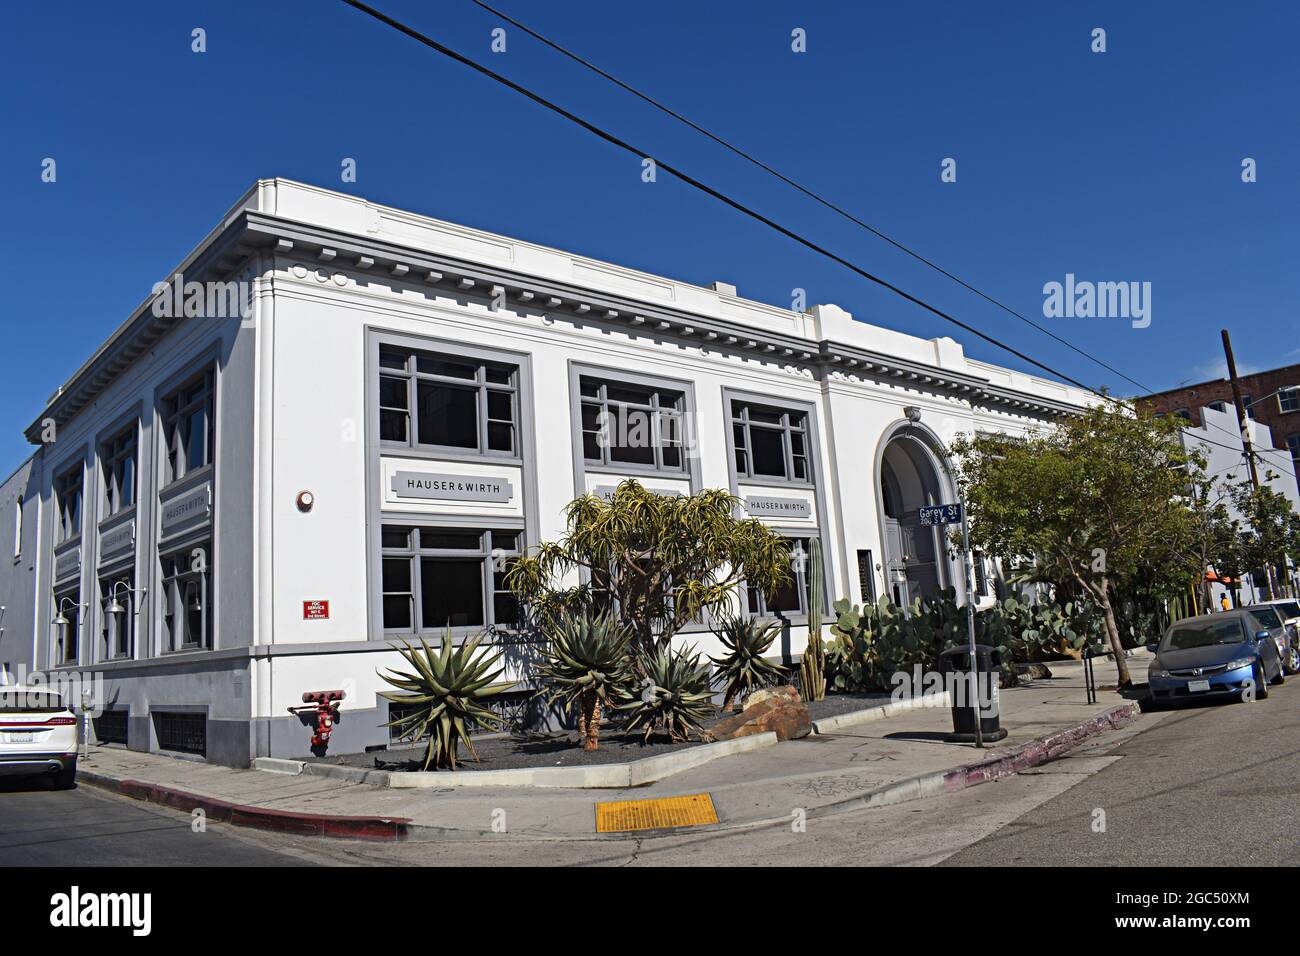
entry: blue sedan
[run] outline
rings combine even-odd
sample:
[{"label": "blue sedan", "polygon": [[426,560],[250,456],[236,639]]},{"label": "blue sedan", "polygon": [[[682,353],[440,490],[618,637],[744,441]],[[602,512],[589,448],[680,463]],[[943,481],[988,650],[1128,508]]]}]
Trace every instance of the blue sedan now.
[{"label": "blue sedan", "polygon": [[1171,625],[1160,642],[1146,645],[1157,654],[1149,666],[1149,687],[1152,700],[1158,702],[1178,702],[1196,699],[1265,699],[1268,695],[1267,683],[1279,685],[1284,682],[1283,664],[1272,631],[1246,610],[1236,610],[1180,620]]}]

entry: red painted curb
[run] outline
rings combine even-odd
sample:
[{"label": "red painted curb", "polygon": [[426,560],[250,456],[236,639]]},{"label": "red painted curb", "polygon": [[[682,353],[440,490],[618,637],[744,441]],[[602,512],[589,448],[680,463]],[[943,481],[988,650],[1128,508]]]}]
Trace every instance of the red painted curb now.
[{"label": "red painted curb", "polygon": [[316,836],[387,841],[406,840],[410,830],[409,818],[315,814],[278,810],[237,804],[211,797],[190,793],[173,788],[129,779],[118,779],[82,769],[78,775],[78,780],[127,797],[184,811],[202,810],[209,819],[234,825],[277,832]]},{"label": "red painted curb", "polygon": [[1135,701],[1118,706],[1069,728],[1028,743],[1014,751],[999,758],[955,768],[944,775],[943,782],[945,790],[955,790],[1014,774],[1056,758],[1078,746],[1083,740],[1109,729],[1116,729],[1130,723],[1140,712],[1140,706]]}]

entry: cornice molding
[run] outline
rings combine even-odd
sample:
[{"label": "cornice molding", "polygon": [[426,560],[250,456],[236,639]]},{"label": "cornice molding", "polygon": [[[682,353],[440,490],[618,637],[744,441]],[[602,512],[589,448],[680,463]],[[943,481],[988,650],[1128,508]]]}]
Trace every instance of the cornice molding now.
[{"label": "cornice molding", "polygon": [[[986,378],[826,339],[816,341],[610,292],[523,272],[503,265],[491,265],[246,209],[173,271],[198,281],[221,281],[258,250],[311,263],[361,271],[374,280],[390,279],[395,283],[419,283],[464,295],[505,296],[522,308],[542,310],[551,318],[657,336],[686,344],[729,350],[762,360],[809,368],[816,374],[832,371],[925,391],[957,400],[1050,419],[1081,411],[1082,406],[993,384]],[[40,417],[25,430],[30,442],[40,445],[41,423],[52,418],[60,427],[88,405],[113,380],[170,331],[179,318],[153,316],[151,295],[95,354],[52,396]]]}]

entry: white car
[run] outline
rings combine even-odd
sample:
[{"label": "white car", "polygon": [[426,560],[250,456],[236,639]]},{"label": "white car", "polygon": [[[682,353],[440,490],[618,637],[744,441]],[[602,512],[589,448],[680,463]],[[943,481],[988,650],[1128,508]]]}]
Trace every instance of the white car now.
[{"label": "white car", "polygon": [[77,759],[77,720],[58,692],[39,687],[0,686],[0,776],[25,776],[50,775],[57,789],[70,789],[75,783]]}]

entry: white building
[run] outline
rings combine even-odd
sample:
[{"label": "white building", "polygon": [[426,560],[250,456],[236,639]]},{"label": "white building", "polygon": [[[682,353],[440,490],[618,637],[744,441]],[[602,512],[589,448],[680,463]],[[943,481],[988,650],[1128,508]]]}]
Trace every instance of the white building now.
[{"label": "white building", "polygon": [[[1230,404],[1222,407],[1207,406],[1200,409],[1201,426],[1183,426],[1182,437],[1185,449],[1199,451],[1206,461],[1205,473],[1216,482],[1216,495],[1224,502],[1233,518],[1241,521],[1242,517],[1227,495],[1227,484],[1248,482],[1250,477],[1236,411]],[[1300,513],[1300,493],[1297,489],[1294,461],[1289,450],[1275,448],[1269,427],[1248,417],[1251,444],[1255,454],[1257,475],[1261,484],[1289,500],[1295,512]],[[1253,575],[1246,573],[1237,596],[1246,605],[1267,598],[1267,580],[1256,582]],[[1217,582],[1210,584],[1215,608],[1228,588]]]},{"label": "white building", "polygon": [[[311,732],[287,712],[305,691],[342,688],[348,692],[330,748],[337,753],[388,742],[379,670],[397,662],[389,643],[416,633],[499,634],[515,679],[524,680],[531,639],[512,633],[515,610],[491,559],[561,535],[563,509],[579,492],[607,490],[629,475],[665,492],[729,487],[752,513],[799,542],[821,538],[828,598],[870,599],[885,590],[901,598],[964,584],[961,568],[917,519],[917,507],[955,498],[945,450],[954,435],[979,429],[1018,433],[1085,405],[1087,394],[1046,379],[968,359],[952,338],[921,339],[862,322],[832,304],[799,313],[742,298],[726,283],[702,288],[288,181],[258,181],[174,271],[184,282],[246,284],[200,287],[211,299],[188,317],[175,315],[192,296],[151,295],[56,394],[26,434],[40,449],[4,492],[6,520],[25,523],[10,587],[0,660],[46,669],[90,670],[104,675],[108,710],[98,732],[139,749],[198,750],[214,761],[245,766],[252,757],[305,755]],[[781,654],[796,659],[803,648],[807,581],[755,607],[787,621]],[[622,422],[629,409],[649,412],[656,440],[636,447],[599,442],[592,422],[606,409]],[[251,301],[246,317],[221,307],[244,290]],[[981,568],[977,590],[989,601],[993,584]],[[682,637],[714,652],[704,631]]]}]

